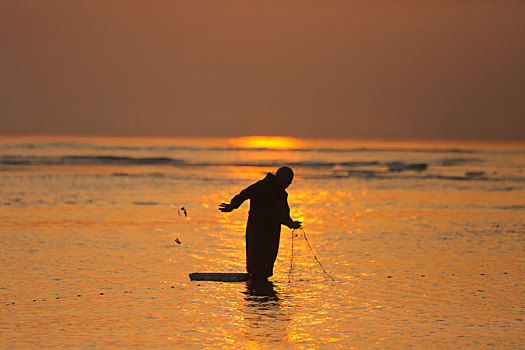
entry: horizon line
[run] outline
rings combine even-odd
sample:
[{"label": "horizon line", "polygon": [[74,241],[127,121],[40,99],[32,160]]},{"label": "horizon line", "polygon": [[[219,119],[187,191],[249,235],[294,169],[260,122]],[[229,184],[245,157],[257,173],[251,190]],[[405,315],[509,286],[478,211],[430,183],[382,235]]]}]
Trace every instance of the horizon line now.
[{"label": "horizon line", "polygon": [[121,134],[99,133],[84,134],[84,133],[2,133],[0,131],[0,137],[13,137],[66,138],[132,138],[137,139],[141,138],[160,139],[233,139],[249,137],[278,137],[295,139],[299,140],[322,141],[340,141],[373,142],[426,142],[445,143],[449,142],[462,143],[525,143],[525,138],[441,138],[429,137],[425,138],[409,137],[377,137],[355,136],[296,136],[288,134],[241,134],[219,135],[190,134],[182,135],[152,134]]}]

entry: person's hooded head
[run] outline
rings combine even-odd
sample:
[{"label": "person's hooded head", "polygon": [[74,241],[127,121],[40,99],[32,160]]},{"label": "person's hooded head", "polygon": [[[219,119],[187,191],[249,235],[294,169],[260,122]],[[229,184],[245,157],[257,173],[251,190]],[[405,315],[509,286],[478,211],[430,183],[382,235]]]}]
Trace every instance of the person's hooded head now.
[{"label": "person's hooded head", "polygon": [[283,189],[286,189],[291,183],[293,179],[294,175],[294,174],[291,168],[287,167],[282,167],[277,170],[276,175],[276,180],[277,186]]}]

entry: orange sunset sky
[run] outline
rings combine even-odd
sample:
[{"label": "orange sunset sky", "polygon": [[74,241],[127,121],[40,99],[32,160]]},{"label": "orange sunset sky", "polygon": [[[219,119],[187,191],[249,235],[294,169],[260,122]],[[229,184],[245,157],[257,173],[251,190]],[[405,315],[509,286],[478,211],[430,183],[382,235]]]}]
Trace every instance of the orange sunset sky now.
[{"label": "orange sunset sky", "polygon": [[35,133],[114,135],[211,136],[275,135],[310,137],[453,139],[525,139],[525,1],[460,0],[422,1],[288,1],[240,1],[30,0],[0,0],[0,134],[31,134]]}]

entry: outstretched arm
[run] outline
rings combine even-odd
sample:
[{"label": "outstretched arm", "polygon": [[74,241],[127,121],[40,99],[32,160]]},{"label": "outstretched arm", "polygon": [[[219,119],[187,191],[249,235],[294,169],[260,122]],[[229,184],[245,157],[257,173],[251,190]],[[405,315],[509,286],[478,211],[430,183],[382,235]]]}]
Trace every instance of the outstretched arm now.
[{"label": "outstretched arm", "polygon": [[222,212],[230,212],[237,208],[241,206],[243,202],[251,197],[255,190],[255,185],[257,184],[253,184],[242,191],[231,199],[230,203],[221,203],[219,206],[219,210]]}]

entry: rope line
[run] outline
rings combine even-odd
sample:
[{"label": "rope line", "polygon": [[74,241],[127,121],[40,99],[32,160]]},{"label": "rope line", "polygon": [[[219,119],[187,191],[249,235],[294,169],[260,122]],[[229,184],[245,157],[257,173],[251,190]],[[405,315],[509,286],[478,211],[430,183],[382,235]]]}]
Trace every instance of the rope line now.
[{"label": "rope line", "polygon": [[[304,228],[300,227],[300,228],[303,232],[303,236],[305,239],[309,248],[309,249],[317,263],[318,263],[324,273],[333,281],[335,281],[335,280],[331,275],[327,273],[325,269],[317,257],[311,246],[309,241],[306,235]],[[294,237],[295,229],[292,229],[291,238],[291,254],[290,267],[288,275],[288,283],[290,283],[291,279],[291,275],[293,268],[293,260],[294,254],[293,256],[294,243],[293,241]]]},{"label": "rope line", "polygon": [[291,275],[293,268],[293,257],[294,243],[293,241],[295,229],[292,229],[291,236],[291,252],[290,267],[288,275],[288,283],[292,282],[291,281]]},{"label": "rope line", "polygon": [[332,276],[327,273],[325,269],[321,263],[318,259],[316,255],[311,247],[309,242],[306,236],[306,234],[305,230],[301,227],[301,229],[303,232],[303,236],[305,239],[308,245],[308,246],[314,257],[317,262],[322,269],[325,274],[333,281],[335,281],[335,280]]}]

